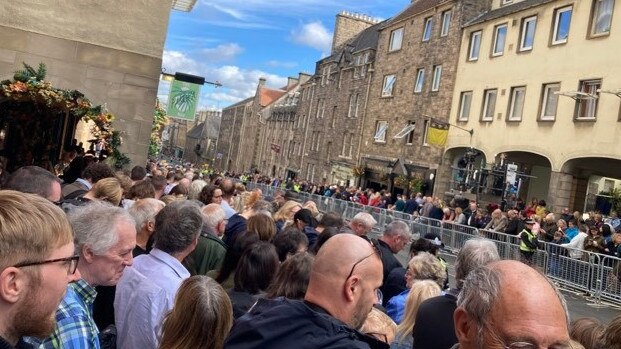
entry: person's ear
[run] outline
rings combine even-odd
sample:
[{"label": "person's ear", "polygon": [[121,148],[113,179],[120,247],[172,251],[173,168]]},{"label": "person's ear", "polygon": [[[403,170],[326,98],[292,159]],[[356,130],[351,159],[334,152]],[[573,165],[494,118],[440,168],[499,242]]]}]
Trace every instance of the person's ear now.
[{"label": "person's ear", "polygon": [[83,260],[89,263],[92,263],[94,259],[95,255],[95,254],[91,247],[87,245],[83,245],[81,251],[82,249],[82,253],[80,259],[81,260]]},{"label": "person's ear", "polygon": [[474,347],[477,337],[477,327],[473,320],[466,311],[465,309],[461,308],[457,308],[454,313],[453,316],[455,331],[456,336],[460,344],[462,344],[461,348],[466,349],[470,347]]},{"label": "person's ear", "polygon": [[9,267],[0,272],[0,297],[4,302],[13,304],[19,301],[23,292],[27,288],[27,284],[26,280],[27,276],[18,268],[13,267]]},{"label": "person's ear", "polygon": [[350,302],[354,301],[359,291],[360,279],[357,275],[352,275],[346,282],[344,288],[344,294],[346,301]]},{"label": "person's ear", "polygon": [[149,233],[153,233],[155,230],[155,222],[150,220],[146,222],[146,228]]}]

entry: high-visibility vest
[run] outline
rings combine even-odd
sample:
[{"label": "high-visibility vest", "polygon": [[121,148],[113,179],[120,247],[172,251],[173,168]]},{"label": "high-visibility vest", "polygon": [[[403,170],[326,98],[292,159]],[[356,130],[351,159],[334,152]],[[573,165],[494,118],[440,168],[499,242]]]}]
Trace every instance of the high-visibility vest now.
[{"label": "high-visibility vest", "polygon": [[[520,250],[526,252],[535,252],[536,250],[529,247],[520,239]],[[520,233],[520,238],[521,236],[521,234],[525,232],[527,234],[528,238],[528,240],[532,242],[536,238],[535,234],[525,229]]]}]

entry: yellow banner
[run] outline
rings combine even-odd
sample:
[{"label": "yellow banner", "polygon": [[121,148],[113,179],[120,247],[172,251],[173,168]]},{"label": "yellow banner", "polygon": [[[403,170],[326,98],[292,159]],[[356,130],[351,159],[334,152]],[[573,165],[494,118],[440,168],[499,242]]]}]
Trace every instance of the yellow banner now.
[{"label": "yellow banner", "polygon": [[427,143],[434,146],[440,147],[444,147],[447,141],[449,129],[449,124],[447,123],[431,120],[430,123],[427,136]]}]

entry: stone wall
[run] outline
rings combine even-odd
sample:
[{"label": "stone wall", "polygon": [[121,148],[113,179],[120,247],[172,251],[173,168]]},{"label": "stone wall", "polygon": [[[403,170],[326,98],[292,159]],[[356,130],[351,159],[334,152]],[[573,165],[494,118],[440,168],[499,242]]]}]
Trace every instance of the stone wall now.
[{"label": "stone wall", "polygon": [[335,27],[332,45],[332,54],[342,48],[345,43],[360,33],[360,32],[378,22],[378,20],[365,15],[346,12],[342,12],[336,16]]}]

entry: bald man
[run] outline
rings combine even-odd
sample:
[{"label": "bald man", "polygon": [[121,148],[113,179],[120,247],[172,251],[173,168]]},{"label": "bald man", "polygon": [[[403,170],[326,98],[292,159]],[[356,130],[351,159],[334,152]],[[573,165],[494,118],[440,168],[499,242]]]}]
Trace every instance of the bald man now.
[{"label": "bald man", "polygon": [[553,285],[542,275],[534,269],[520,262],[507,260],[494,262],[471,272],[466,279],[454,315],[455,331],[459,342],[452,349],[502,348],[527,348],[553,348],[558,349],[571,348],[568,330],[569,320],[566,304],[563,297]]},{"label": "bald man", "polygon": [[[252,310],[237,321],[224,345],[226,349],[242,348],[246,349],[261,348],[280,349],[359,348],[390,348],[387,344],[358,332],[374,304],[378,302],[377,291],[382,282],[382,263],[379,254],[368,241],[351,234],[338,234],[329,239],[321,248],[314,261],[306,294],[303,302],[280,298],[272,300],[260,299]],[[347,250],[341,247],[348,246]]]}]

